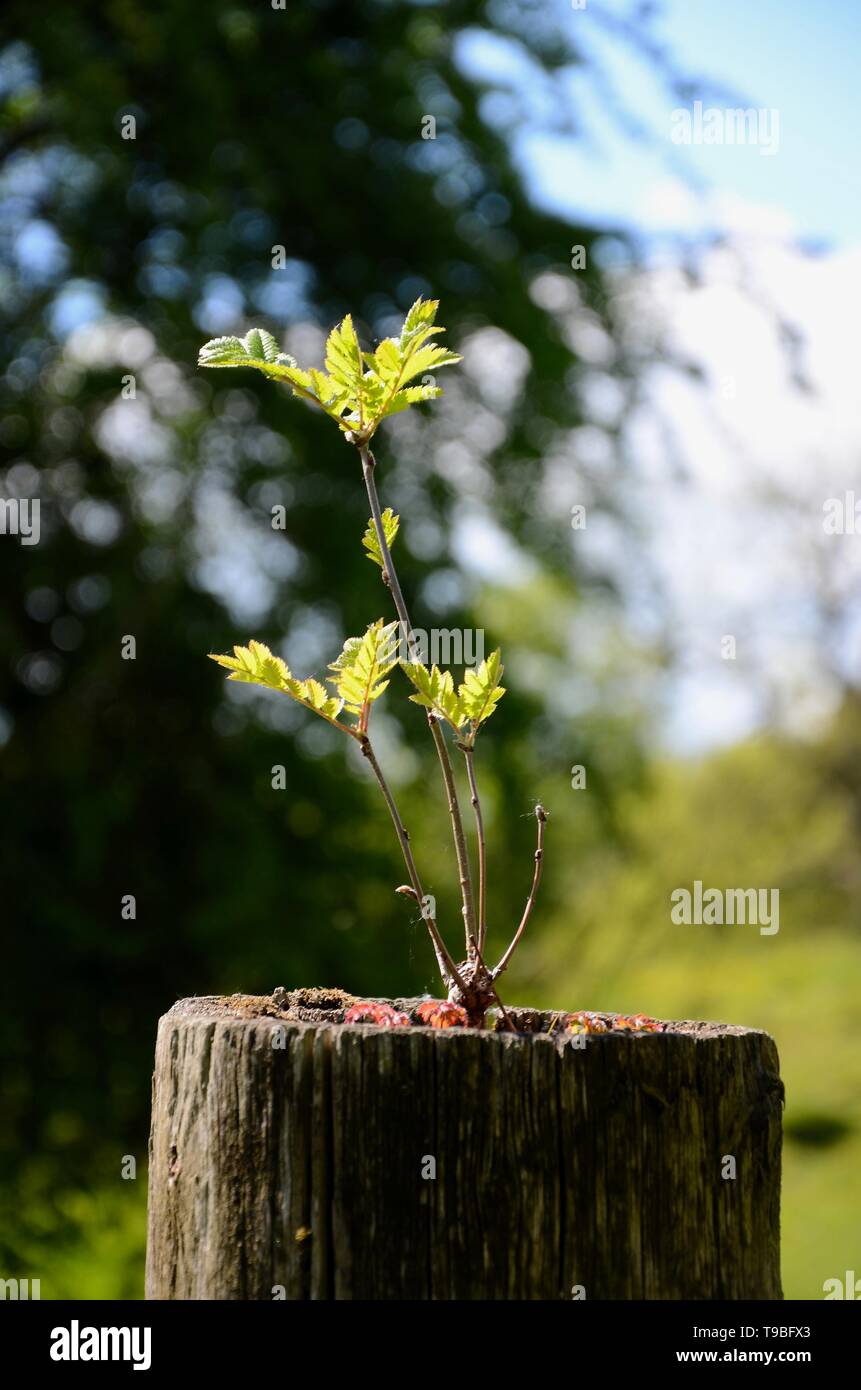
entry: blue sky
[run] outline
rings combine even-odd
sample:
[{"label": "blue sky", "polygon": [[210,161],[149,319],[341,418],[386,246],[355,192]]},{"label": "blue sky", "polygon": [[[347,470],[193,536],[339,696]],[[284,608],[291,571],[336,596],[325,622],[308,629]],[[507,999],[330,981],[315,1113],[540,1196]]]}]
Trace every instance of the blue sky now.
[{"label": "blue sky", "polygon": [[[670,142],[670,113],[679,103],[656,79],[653,65],[607,31],[598,12],[619,15],[628,9],[618,0],[588,0],[586,9],[571,11],[568,20],[584,49],[601,60],[609,81],[630,113],[651,132],[652,139],[640,143],[618,124],[599,85],[575,72],[562,86],[585,140],[540,132],[537,123],[518,127],[517,152],[526,181],[539,199],[557,210],[601,225],[620,223],[632,230],[673,229],[673,207],[653,194],[664,181],[689,175],[726,197],[774,208],[803,242],[833,247],[858,243],[861,202],[858,137],[861,121],[859,62],[861,58],[861,6],[851,0],[719,0],[663,0],[651,30],[674,57],[677,69],[695,80],[707,104],[751,106],[779,112],[780,144],[776,155],[766,157],[756,148],[692,146],[681,149]],[[503,55],[474,35],[461,46],[465,64],[490,76]],[[734,96],[715,96],[709,82],[731,86]],[[543,104],[533,91],[531,105],[538,118]],[[550,1],[568,9],[567,0]]]},{"label": "blue sky", "polygon": [[[682,663],[670,683],[663,733],[670,746],[687,752],[734,741],[771,720],[809,732],[840,695],[830,673],[833,640],[847,669],[859,649],[848,628],[831,637],[810,618],[826,595],[860,628],[861,552],[853,539],[823,536],[822,502],[858,485],[861,427],[858,423],[854,305],[861,302],[861,177],[857,149],[861,120],[861,4],[854,0],[662,0],[650,32],[693,88],[683,99],[669,89],[651,61],[601,21],[601,12],[622,15],[633,7],[621,0],[591,0],[579,11],[566,0],[552,0],[590,61],[548,85],[525,51],[473,29],[460,42],[464,67],[508,93],[488,103],[487,113],[509,129],[523,178],[536,199],[577,223],[638,234],[646,253],[633,312],[662,325],[661,341],[702,367],[703,382],[688,381],[659,356],[644,377],[644,408],[630,427],[626,494],[641,500],[651,560],[660,581]],[[706,107],[777,110],[780,142],[772,155],[752,145],[675,145],[671,139],[673,110],[700,98]],[[775,317],[778,311],[800,336],[807,391],[793,383]],[[697,284],[678,274],[679,237],[696,248]],[[685,462],[685,483],[679,485],[666,441],[669,436]],[[720,642],[727,633],[737,639],[738,659],[723,660]],[[725,247],[710,245],[712,229],[725,232]],[[636,624],[637,593],[627,607]]]}]

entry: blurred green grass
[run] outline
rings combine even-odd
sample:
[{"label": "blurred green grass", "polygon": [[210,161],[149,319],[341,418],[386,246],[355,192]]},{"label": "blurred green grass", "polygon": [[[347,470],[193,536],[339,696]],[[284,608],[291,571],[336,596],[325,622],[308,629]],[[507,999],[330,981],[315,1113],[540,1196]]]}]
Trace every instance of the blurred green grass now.
[{"label": "blurred green grass", "polygon": [[[621,823],[621,847],[616,855],[568,852],[570,910],[559,913],[522,965],[516,996],[550,1007],[611,1009],[670,1018],[709,1019],[766,1030],[777,1042],[786,1094],[782,1203],[783,1292],[788,1299],[822,1299],[824,1281],[861,1267],[861,1051],[857,1040],[861,950],[858,928],[858,805],[853,776],[835,775],[835,756],[854,750],[858,713],[851,701],[826,736],[816,742],[792,743],[774,736],[761,737],[693,763],[654,767],[648,790],[629,798]],[[670,893],[699,879],[713,887],[779,887],[780,933],[761,937],[756,925],[682,926],[670,922]],[[588,845],[586,817],[577,826]]]},{"label": "blurred green grass", "polygon": [[146,1232],[146,1172],[139,1169],[135,1180],[102,1182],[89,1189],[63,1186],[62,1171],[50,1162],[34,1162],[26,1167],[16,1193],[5,1202],[0,1214],[3,1226],[7,1277],[39,1279],[41,1299],[132,1300],[143,1299]]},{"label": "blurred green grass", "polygon": [[[543,1004],[573,1001],[579,1006],[612,1008],[629,1013],[644,1010],[668,1018],[695,1016],[762,1028],[776,1039],[786,1093],[782,1204],[782,1263],[784,1296],[793,1299],[822,1299],[824,1280],[858,1267],[861,1244],[861,1112],[861,1050],[857,1045],[858,981],[861,976],[861,944],[834,933],[824,933],[813,952],[808,943],[776,940],[777,951],[763,964],[759,947],[750,940],[706,950],[689,949],[669,962],[665,959],[619,971],[613,986],[595,1001],[581,976],[576,986],[563,983],[541,990]],[[826,1119],[847,1125],[846,1132],[829,1135]],[[825,1143],[813,1142],[823,1130]]]}]

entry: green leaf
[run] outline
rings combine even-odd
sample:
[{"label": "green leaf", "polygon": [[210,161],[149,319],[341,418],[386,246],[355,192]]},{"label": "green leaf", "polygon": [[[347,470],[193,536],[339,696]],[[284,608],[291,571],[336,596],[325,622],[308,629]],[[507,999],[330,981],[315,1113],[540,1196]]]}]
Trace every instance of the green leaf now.
[{"label": "green leaf", "polygon": [[[381,341],[375,352],[359,354],[367,369],[360,379],[355,356],[356,344],[351,322],[349,340],[346,345],[339,339],[336,346],[342,358],[347,356],[354,383],[353,397],[341,422],[343,428],[351,429],[368,441],[382,420],[422,401],[433,399],[442,394],[440,388],[430,382],[411,388],[408,384],[419,376],[460,361],[460,356],[427,340],[445,331],[434,323],[438,302],[418,300],[407,314],[399,338],[387,338]],[[339,369],[346,373],[345,362],[339,359]]]},{"label": "green leaf", "polygon": [[274,337],[266,331],[254,328],[249,331],[244,340],[237,337],[222,337],[211,340],[200,349],[198,363],[205,367],[268,366],[276,364],[296,368],[296,360],[281,352]]},{"label": "green leaf", "polygon": [[399,346],[402,354],[406,353],[410,346],[414,346],[417,339],[424,340],[432,331],[439,333],[446,331],[441,328],[434,328],[434,322],[439,305],[439,300],[424,300],[419,298],[413,304],[407,314],[403,323]]},{"label": "green leaf", "polygon": [[386,678],[397,662],[397,643],[393,639],[398,625],[397,621],[387,624],[381,618],[368,627],[364,635],[347,639],[339,656],[328,668],[336,674],[328,679],[336,689],[345,709],[357,717],[361,730],[367,727],[370,705],[384,692],[390,682]]},{"label": "green leaf", "polygon": [[435,344],[429,343],[419,348],[405,358],[399,381],[399,387],[403,387],[417,376],[436,370],[443,366],[455,364],[463,359],[459,355]]},{"label": "green leaf", "polygon": [[506,689],[499,684],[504,668],[501,662],[501,651],[497,649],[475,669],[467,670],[458,692],[462,709],[473,726],[473,735],[483,722],[491,716]]},{"label": "green leaf", "polygon": [[349,398],[348,394],[342,387],[324,372],[311,368],[307,374],[311,391],[322,406],[329,412],[341,411]]},{"label": "green leaf", "polygon": [[409,697],[411,701],[431,710],[444,719],[457,731],[466,722],[467,716],[460,699],[459,694],[455,692],[453,678],[449,671],[442,672],[435,664],[430,671],[421,663],[401,662],[402,669],[416,689],[416,694]]},{"label": "green leaf", "polygon": [[314,679],[302,681],[294,677],[284,661],[273,654],[267,645],[252,639],[247,647],[234,646],[234,656],[210,654],[210,658],[230,672],[228,679],[255,684],[286,694],[330,721],[335,721],[343,706],[343,702],[330,696],[324,687]]},{"label": "green leaf", "polygon": [[383,418],[399,413],[413,404],[424,401],[434,399],[442,395],[442,388],[428,384],[408,387],[396,393],[385,410]]},{"label": "green leaf", "polygon": [[348,399],[355,402],[359,402],[362,392],[363,358],[351,317],[349,313],[330,333],[327,341],[325,363],[327,371],[334,382],[341,388]]},{"label": "green leaf", "polygon": [[332,705],[336,705],[340,712],[341,703],[332,699],[322,684],[313,678],[309,678],[300,684],[303,701],[317,712],[326,712]]},{"label": "green leaf", "polygon": [[393,339],[389,338],[383,340],[379,345],[376,352],[363,354],[365,361],[383,384],[387,384],[400,373],[402,358],[398,343]]},{"label": "green leaf", "polygon": [[359,442],[368,443],[382,420],[420,402],[431,400],[442,393],[435,384],[408,385],[418,377],[462,360],[458,355],[429,340],[446,331],[434,323],[439,301],[418,299],[407,313],[399,337],[383,339],[374,352],[362,352],[350,314],[333,328],[326,343],[325,370],[300,368],[292,357],[280,351],[274,338],[266,330],[251,328],[245,338],[225,337],[211,340],[200,349],[199,365],[208,368],[252,367],[289,386],[293,394],[323,409],[345,432],[352,431]]},{"label": "green leaf", "polygon": [[286,365],[296,366],[295,359],[287,358],[287,354],[282,354],[274,337],[265,330],[257,329],[250,329],[246,336],[245,343],[249,354],[252,358],[261,359],[268,363],[276,362],[284,358]]},{"label": "green leaf", "polygon": [[244,339],[227,337],[211,340],[200,349],[198,362],[200,366],[210,368],[252,367],[258,370],[268,377],[289,385],[294,395],[307,400],[320,407],[334,418],[339,419],[344,393],[340,387],[322,372],[301,370],[290,355],[280,352],[273,336],[262,329],[251,329]]},{"label": "green leaf", "polygon": [[210,654],[210,658],[231,672],[230,679],[260,684],[276,690],[286,690],[293,679],[285,662],[280,658],[276,657],[266,645],[252,639],[247,647],[234,646],[234,656]]},{"label": "green leaf", "polygon": [[[382,569],[384,565],[382,553],[373,519],[371,517],[362,540],[367,556]],[[387,546],[391,548],[399,529],[399,516],[388,506],[382,513],[383,531]]]}]

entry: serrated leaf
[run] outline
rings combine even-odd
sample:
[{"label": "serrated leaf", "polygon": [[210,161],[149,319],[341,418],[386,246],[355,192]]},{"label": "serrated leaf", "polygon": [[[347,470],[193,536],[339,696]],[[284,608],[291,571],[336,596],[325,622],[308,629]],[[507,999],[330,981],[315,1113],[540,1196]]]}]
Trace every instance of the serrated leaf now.
[{"label": "serrated leaf", "polygon": [[285,690],[293,679],[288,668],[281,658],[276,657],[265,644],[252,640],[247,647],[234,646],[234,656],[211,654],[210,658],[231,672],[229,679],[252,682],[280,690]]},{"label": "serrated leaf", "polygon": [[397,662],[397,645],[393,638],[398,625],[397,621],[387,624],[380,619],[370,625],[363,636],[347,639],[339,656],[329,667],[335,674],[328,680],[336,689],[346,711],[356,716],[361,730],[366,730],[371,704],[382,695],[390,682],[386,678]]},{"label": "serrated leaf", "polygon": [[462,706],[459,694],[455,691],[453,677],[449,671],[441,671],[435,664],[430,670],[421,663],[401,662],[402,669],[416,689],[416,694],[409,697],[411,701],[431,710],[448,721],[457,731],[466,721],[467,715]]},{"label": "serrated leaf", "polygon": [[[297,367],[286,367],[277,375],[276,379],[283,380],[297,388],[296,394],[313,393],[311,374]],[[274,375],[267,368],[266,375]]]},{"label": "serrated leaf", "polygon": [[[367,556],[382,569],[384,565],[382,553],[373,519],[371,518],[362,540]],[[382,513],[383,531],[387,545],[390,549],[399,531],[400,517],[388,506]]]},{"label": "serrated leaf", "polygon": [[252,328],[244,338],[226,337],[211,340],[200,349],[199,365],[206,368],[251,367],[289,386],[293,394],[323,409],[346,432],[353,431],[357,442],[368,443],[382,420],[420,402],[430,400],[442,393],[436,385],[408,386],[416,377],[460,361],[460,356],[429,340],[445,331],[434,323],[439,301],[418,299],[408,311],[399,338],[385,338],[371,354],[361,350],[351,316],[347,315],[330,333],[326,345],[325,371],[300,368],[292,357],[279,351],[276,341],[266,330]]},{"label": "serrated leaf", "polygon": [[279,365],[296,368],[295,358],[281,352],[274,337],[265,330],[252,328],[243,340],[237,337],[222,337],[211,340],[200,349],[198,362],[200,366],[209,367],[261,366]]},{"label": "serrated leaf", "polygon": [[443,393],[435,384],[426,383],[411,390],[407,384],[418,376],[461,360],[459,355],[426,340],[445,331],[434,324],[438,301],[417,300],[407,314],[400,337],[384,339],[373,353],[362,354],[368,368],[362,382],[361,419],[353,412],[348,418],[350,427],[361,429],[369,438],[381,421],[421,401],[433,399]]},{"label": "serrated leaf", "polygon": [[198,365],[212,367],[242,365],[248,354],[242,340],[237,337],[224,336],[210,340],[199,349]]},{"label": "serrated leaf", "polygon": [[406,357],[399,381],[399,388],[405,386],[417,376],[437,370],[443,366],[452,365],[462,360],[460,355],[440,346],[428,343]]},{"label": "serrated leaf", "polygon": [[348,393],[340,385],[324,372],[312,368],[306,374],[309,380],[311,390],[321,405],[328,410],[335,410],[348,399]]},{"label": "serrated leaf", "polygon": [[324,686],[313,678],[308,678],[302,683],[303,689],[303,695],[307,702],[315,709],[320,709],[325,704],[328,697]]},{"label": "serrated leaf", "polygon": [[270,378],[287,384],[295,395],[321,407],[328,414],[339,421],[344,391],[324,373],[300,369],[292,357],[279,351],[275,339],[264,330],[251,329],[243,340],[235,337],[214,339],[200,348],[199,366],[221,368],[244,367],[254,368]]},{"label": "serrated leaf", "polygon": [[364,358],[369,367],[385,386],[399,374],[403,359],[397,341],[391,338],[382,340],[374,353],[364,353]]},{"label": "serrated leaf", "polygon": [[492,715],[506,689],[499,684],[504,668],[501,662],[501,650],[497,649],[476,668],[466,671],[458,692],[462,708],[466,716],[472,724],[474,733],[481,724]]},{"label": "serrated leaf", "polygon": [[312,679],[301,681],[294,677],[283,660],[272,653],[267,645],[252,639],[247,647],[234,646],[234,657],[210,653],[210,658],[230,672],[228,679],[260,685],[287,695],[331,721],[335,721],[342,708],[342,701],[330,696],[323,685]]},{"label": "serrated leaf", "polygon": [[[419,334],[426,335],[429,329],[433,328],[436,315],[439,305],[439,300],[424,300],[419,298],[413,304],[405,317],[400,338],[400,347],[403,354]],[[435,328],[435,332],[443,332],[443,329]]]},{"label": "serrated leaf", "polygon": [[361,393],[361,384],[363,372],[363,359],[351,315],[347,314],[341,323],[332,329],[327,340],[325,363],[327,371],[335,383],[344,389],[351,399],[357,399]]},{"label": "serrated leaf", "polygon": [[[245,344],[250,356],[256,359],[260,358],[268,363],[277,362],[283,355],[274,337],[264,329],[250,329],[246,336]],[[295,359],[291,359],[290,364],[295,366]]]},{"label": "serrated leaf", "polygon": [[434,399],[442,395],[442,389],[436,386],[428,385],[408,387],[397,392],[385,410],[383,418],[387,418],[404,410],[413,404],[428,400]]}]

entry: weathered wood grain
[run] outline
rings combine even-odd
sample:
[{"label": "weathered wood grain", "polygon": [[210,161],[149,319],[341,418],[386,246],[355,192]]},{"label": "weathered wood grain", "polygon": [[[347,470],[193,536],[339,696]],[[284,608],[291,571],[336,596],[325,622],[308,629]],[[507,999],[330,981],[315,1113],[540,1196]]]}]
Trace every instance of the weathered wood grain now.
[{"label": "weathered wood grain", "polygon": [[[774,1042],[763,1032],[701,1024],[674,1024],[674,1031],[647,1036],[595,1035],[581,1049],[563,1037],[416,1028],[390,1030],[249,1016],[224,999],[181,1000],[160,1022],[155,1065],[150,1153],[147,1297],[153,1299],[568,1299],[579,1285],[588,1299],[779,1299],[779,1206],[782,1091]],[[736,1178],[721,1176],[726,1155],[735,1158]],[[429,1158],[436,1160],[436,1179],[421,1176]]]}]

